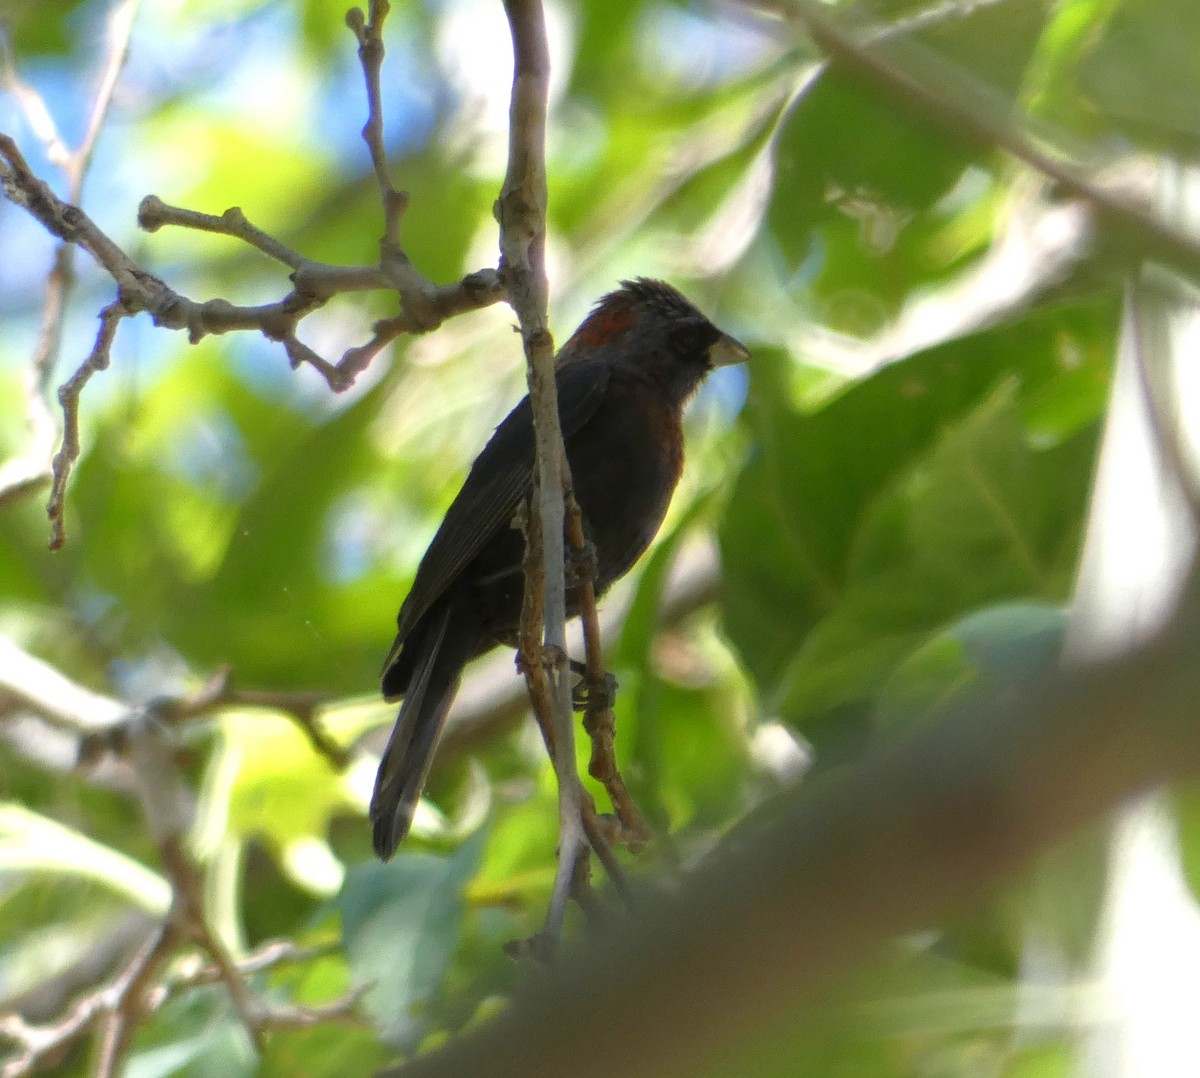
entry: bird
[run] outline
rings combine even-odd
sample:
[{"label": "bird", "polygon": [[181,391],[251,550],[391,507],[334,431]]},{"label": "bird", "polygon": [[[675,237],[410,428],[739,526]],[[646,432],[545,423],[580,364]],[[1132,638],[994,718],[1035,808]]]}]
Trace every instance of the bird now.
[{"label": "bird", "polygon": [[[586,537],[594,554],[594,586],[597,597],[623,576],[649,547],[664,518],[683,469],[683,407],[713,368],[747,361],[749,349],[719,329],[671,284],[644,277],[625,281],[599,300],[556,356],[555,375],[561,430]],[[503,420],[476,459],[424,555],[397,618],[397,635],[383,667],[381,688],[385,701],[403,701],[379,766],[369,812],[375,853],[388,861],[407,834],[465,664],[499,645],[515,646],[522,606],[525,537],[522,525],[534,484],[535,446],[531,404],[528,395]],[[578,615],[575,588],[568,577],[568,616]]]}]

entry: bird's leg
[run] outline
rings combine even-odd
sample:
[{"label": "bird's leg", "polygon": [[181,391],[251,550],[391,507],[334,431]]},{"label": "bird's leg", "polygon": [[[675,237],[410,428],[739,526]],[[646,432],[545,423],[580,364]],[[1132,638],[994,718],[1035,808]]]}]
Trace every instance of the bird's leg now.
[{"label": "bird's leg", "polygon": [[[583,625],[586,660],[582,685],[585,691],[583,724],[593,744],[588,773],[604,785],[612,803],[616,817],[610,840],[624,844],[636,851],[650,837],[650,831],[637,809],[620,774],[614,753],[615,723],[612,708],[616,687],[615,679],[604,669],[595,591],[596,563],[596,548],[587,537],[581,509],[573,491],[567,490],[564,501],[564,523],[580,617]],[[595,818],[592,833],[599,835],[599,818]]]},{"label": "bird's leg", "polygon": [[572,688],[573,709],[578,712],[585,712],[589,707],[604,708],[611,708],[615,702],[616,694],[619,685],[614,675],[605,671],[598,683],[590,678],[587,664],[579,660],[570,660],[570,669],[579,679]]},{"label": "bird's leg", "polygon": [[620,773],[614,750],[615,722],[612,710],[606,701],[599,707],[590,698],[593,690],[589,687],[589,703],[584,712],[583,725],[592,742],[592,751],[589,763],[589,774],[603,785],[613,805],[615,816],[609,837],[612,842],[624,844],[636,853],[650,837],[650,830],[637,808]]},{"label": "bird's leg", "polygon": [[589,774],[604,785],[614,808],[615,816],[597,816],[598,825],[610,843],[626,845],[636,852],[650,838],[650,831],[637,809],[620,773],[615,756],[615,722],[613,710],[618,683],[613,673],[601,669],[599,677],[594,676],[586,663],[570,659],[570,668],[580,679],[573,688],[573,703],[576,711],[584,712],[583,725],[593,745],[589,765]]}]

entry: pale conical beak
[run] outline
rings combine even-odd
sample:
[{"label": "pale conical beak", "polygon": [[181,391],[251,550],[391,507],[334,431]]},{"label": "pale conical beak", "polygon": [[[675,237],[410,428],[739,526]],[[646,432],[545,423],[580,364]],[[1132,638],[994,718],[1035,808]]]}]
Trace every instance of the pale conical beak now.
[{"label": "pale conical beak", "polygon": [[712,367],[716,367],[739,364],[746,361],[751,357],[748,349],[738,341],[729,335],[723,334],[707,349],[708,360]]}]

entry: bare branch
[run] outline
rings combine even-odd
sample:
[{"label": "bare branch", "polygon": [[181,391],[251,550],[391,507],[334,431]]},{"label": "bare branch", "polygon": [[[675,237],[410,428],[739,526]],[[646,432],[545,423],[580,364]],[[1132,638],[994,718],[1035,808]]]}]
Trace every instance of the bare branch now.
[{"label": "bare branch", "polygon": [[566,501],[566,534],[572,550],[576,595],[580,611],[585,649],[584,685],[586,690],[584,726],[592,740],[592,752],[588,773],[603,784],[612,802],[618,827],[615,839],[636,849],[649,838],[649,830],[632,799],[618,768],[614,751],[615,721],[612,709],[613,682],[604,665],[600,624],[594,586],[595,563],[594,552],[588,548],[583,527],[582,513],[572,491],[568,490]]},{"label": "bare branch", "polygon": [[53,482],[47,510],[51,523],[50,549],[55,550],[62,548],[66,538],[64,510],[66,487],[71,470],[81,451],[79,435],[79,408],[81,392],[94,373],[107,369],[111,360],[111,349],[119,323],[127,314],[119,300],[104,309],[100,315],[101,325],[92,351],[68,381],[59,389],[58,396],[63,413],[63,434],[61,448],[52,461]]},{"label": "bare branch", "polygon": [[[145,231],[153,233],[165,226],[173,226],[225,235],[239,239],[277,261],[294,269],[299,269],[306,261],[303,257],[250,223],[240,208],[232,206],[219,216],[168,205],[156,196],[150,194],[141,201],[138,211],[138,225]],[[376,271],[373,276],[371,268],[365,267],[362,272],[367,279],[361,288],[383,287]]]},{"label": "bare branch", "polygon": [[[115,1078],[120,1074],[133,1034],[146,1012],[146,999],[156,974],[168,960],[182,937],[182,927],[169,919],[147,941],[113,985],[105,991],[98,992],[83,1002],[83,1007],[92,1004],[92,1023],[103,1016],[98,1059],[95,1072],[98,1078]],[[87,1026],[72,1031],[75,1038],[88,1031]]]},{"label": "bare branch", "polygon": [[[456,284],[440,287],[425,282],[415,294],[402,298],[406,313],[386,326],[367,346],[349,349],[336,364],[323,360],[294,336],[299,322],[335,294],[372,288],[398,287],[395,274],[390,276],[380,267],[336,267],[303,258],[252,226],[236,207],[217,217],[170,207],[152,195],[142,202],[140,221],[150,231],[169,223],[237,236],[294,269],[294,290],[276,303],[250,307],[235,305],[221,298],[200,303],[184,297],[138,265],[79,208],[60,200],[31,170],[12,139],[0,133],[0,180],[9,199],[29,210],[51,233],[88,251],[117,282],[126,315],[148,312],[157,326],[186,330],[192,344],[209,335],[249,329],[284,344],[293,365],[303,362],[313,365],[336,392],[347,389],[384,344],[402,332],[428,332],[452,315],[492,304],[501,298],[498,274],[486,270],[468,275]],[[409,269],[397,274],[408,283],[416,272]]]},{"label": "bare branch", "polygon": [[[138,0],[124,0],[114,10],[110,27],[110,47],[84,139],[76,152],[67,151],[41,98],[18,79],[5,42],[0,42],[0,75],[21,103],[34,128],[69,178],[69,198],[63,202],[31,169],[12,138],[0,132],[0,189],[9,200],[24,208],[63,243],[48,282],[43,328],[33,363],[28,407],[31,433],[29,452],[0,468],[0,504],[22,496],[51,479],[52,549],[64,544],[63,502],[70,466],[79,454],[78,423],[79,394],[90,375],[107,366],[112,333],[119,318],[148,312],[157,326],[186,331],[192,344],[211,334],[253,330],[282,345],[292,366],[311,365],[336,393],[347,389],[385,346],[402,334],[430,332],[451,316],[485,306],[502,299],[499,272],[485,268],[452,285],[438,286],[415,270],[400,246],[399,227],[408,197],[389,182],[383,137],[380,73],[384,55],[382,28],[389,8],[385,0],[371,0],[369,19],[357,8],[346,17],[358,40],[368,90],[369,118],[364,132],[381,194],[387,223],[377,266],[340,267],[311,261],[251,224],[237,206],[217,216],[170,206],[149,195],[139,209],[139,224],[149,232],[170,225],[230,235],[292,269],[293,290],[276,303],[247,307],[220,298],[198,303],[172,290],[161,280],[141,268],[79,208],[83,182],[127,53]],[[86,250],[117,283],[119,302],[108,308],[96,348],[61,392],[67,427],[62,448],[51,468],[52,422],[45,404],[49,374],[60,343],[62,319],[72,279],[71,251],[76,245]],[[399,296],[401,315],[377,323],[368,342],[347,349],[337,361],[325,360],[297,337],[299,322],[335,295],[364,290],[393,290]]]},{"label": "bare branch", "polygon": [[382,36],[383,24],[391,7],[387,0],[370,0],[368,17],[356,6],[347,13],[346,22],[359,41],[359,56],[365,78],[368,102],[368,119],[362,133],[369,150],[384,211],[385,231],[381,247],[384,262],[396,257],[404,258],[400,238],[400,223],[409,201],[409,194],[396,189],[391,182],[383,136],[383,119],[381,85],[381,70],[385,52]]},{"label": "bare branch", "polygon": [[120,74],[126,63],[131,35],[140,0],[123,0],[114,7],[109,19],[109,46],[106,60],[83,140],[71,156],[66,168],[70,180],[69,199],[78,204],[82,198],[83,185],[90,165],[96,144],[108,114]]},{"label": "bare branch", "polygon": [[15,1014],[0,1016],[0,1035],[19,1046],[19,1053],[4,1065],[0,1078],[18,1078],[35,1073],[54,1063],[79,1040],[103,1022],[103,1031],[99,1056],[94,1073],[100,1078],[111,1078],[117,1074],[144,995],[150,981],[169,955],[176,941],[170,925],[162,924],[150,935],[111,983],[85,997],[59,1022],[45,1026],[33,1026]]}]

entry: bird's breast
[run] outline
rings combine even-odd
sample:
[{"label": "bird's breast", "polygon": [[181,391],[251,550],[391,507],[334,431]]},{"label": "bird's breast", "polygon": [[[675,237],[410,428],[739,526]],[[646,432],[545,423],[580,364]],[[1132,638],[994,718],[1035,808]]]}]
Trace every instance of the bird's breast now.
[{"label": "bird's breast", "polygon": [[614,382],[604,401],[589,421],[566,441],[575,492],[597,557],[597,590],[601,592],[629,569],[650,544],[661,525],[682,470],[683,446],[680,409],[652,387],[639,382]]}]

